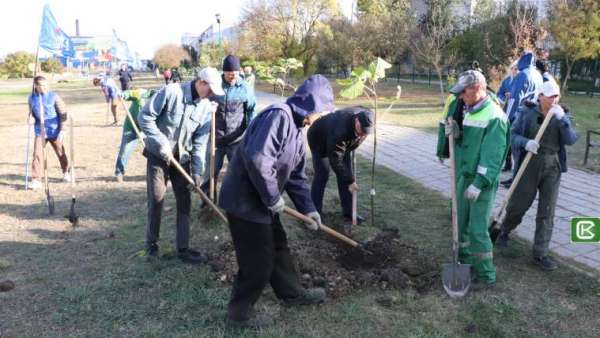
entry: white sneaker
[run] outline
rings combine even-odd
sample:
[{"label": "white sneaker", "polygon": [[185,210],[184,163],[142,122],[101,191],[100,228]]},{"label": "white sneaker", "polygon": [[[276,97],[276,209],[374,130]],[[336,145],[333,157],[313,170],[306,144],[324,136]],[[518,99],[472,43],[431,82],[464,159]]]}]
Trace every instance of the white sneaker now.
[{"label": "white sneaker", "polygon": [[41,181],[35,179],[31,181],[28,186],[29,189],[36,190],[40,189],[42,186],[42,185]]},{"label": "white sneaker", "polygon": [[63,181],[66,182],[70,183],[72,179],[72,178],[69,172],[65,172],[67,173],[64,173],[63,177]]}]

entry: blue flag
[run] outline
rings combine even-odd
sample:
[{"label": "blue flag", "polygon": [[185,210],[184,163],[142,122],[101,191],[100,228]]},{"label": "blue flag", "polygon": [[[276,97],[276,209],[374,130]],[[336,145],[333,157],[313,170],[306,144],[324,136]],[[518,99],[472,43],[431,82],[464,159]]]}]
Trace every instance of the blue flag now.
[{"label": "blue flag", "polygon": [[72,57],[75,55],[73,44],[70,38],[58,25],[50,9],[48,4],[45,4],[43,11],[42,22],[39,41],[39,47],[44,49],[54,55],[64,57]]}]

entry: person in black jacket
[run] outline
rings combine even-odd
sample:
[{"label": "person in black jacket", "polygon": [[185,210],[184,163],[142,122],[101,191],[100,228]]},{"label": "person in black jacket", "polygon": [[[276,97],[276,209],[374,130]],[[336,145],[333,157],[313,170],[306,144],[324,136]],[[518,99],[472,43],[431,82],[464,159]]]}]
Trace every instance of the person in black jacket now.
[{"label": "person in black jacket", "polygon": [[130,89],[130,83],[133,79],[131,74],[126,64],[123,64],[120,69],[118,73],[122,91],[126,91],[126,90]]},{"label": "person in black jacket", "polygon": [[[352,213],[352,192],[357,191],[358,187],[352,169],[351,152],[357,148],[372,130],[374,115],[368,108],[358,106],[345,108],[324,116],[311,125],[307,135],[309,146],[311,150],[314,174],[311,190],[311,196],[318,212],[322,212],[323,198],[331,167],[336,174],[339,194],[344,218],[350,220]],[[357,216],[358,223],[363,222],[364,218]]]}]

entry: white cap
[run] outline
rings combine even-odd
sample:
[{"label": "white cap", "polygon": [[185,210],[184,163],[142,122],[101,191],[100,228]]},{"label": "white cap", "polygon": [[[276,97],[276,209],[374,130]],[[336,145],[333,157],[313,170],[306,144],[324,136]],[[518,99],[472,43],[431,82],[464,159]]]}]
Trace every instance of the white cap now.
[{"label": "white cap", "polygon": [[560,95],[560,89],[558,85],[553,79],[543,82],[540,93],[541,92],[545,97],[552,97],[550,96]]},{"label": "white cap", "polygon": [[214,68],[210,67],[206,67],[198,72],[197,78],[207,83],[214,94],[214,95],[221,96],[225,94],[222,88],[222,81],[221,76],[218,71]]}]

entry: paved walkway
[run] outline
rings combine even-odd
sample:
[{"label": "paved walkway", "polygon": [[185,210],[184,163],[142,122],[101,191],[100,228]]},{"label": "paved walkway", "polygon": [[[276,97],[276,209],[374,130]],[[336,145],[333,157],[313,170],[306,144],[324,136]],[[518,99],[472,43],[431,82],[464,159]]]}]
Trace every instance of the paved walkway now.
[{"label": "paved walkway", "polygon": [[[428,187],[437,191],[450,198],[450,187],[448,167],[439,163],[434,155],[438,136],[412,128],[381,124],[378,129],[378,164],[383,165]],[[570,218],[576,216],[585,216],[600,217],[600,175],[591,174],[572,168],[562,176],[558,204],[556,210],[556,220],[550,249],[556,254],[584,264],[600,273],[600,243],[590,244],[576,244],[570,242]],[[535,216],[537,205],[537,199],[524,218],[523,223],[515,230],[519,236],[532,242],[535,230]],[[372,156],[372,137],[369,137],[359,149],[360,154],[368,157]],[[496,199],[497,206],[504,200],[507,189],[500,187]],[[503,174],[502,180],[506,178],[508,174]]]},{"label": "paved walkway", "polygon": [[[435,156],[437,140],[436,135],[412,128],[381,124],[378,129],[378,163],[441,193],[450,199],[450,191],[448,167],[440,164]],[[558,204],[556,210],[556,221],[550,248],[557,255],[568,258],[584,264],[600,273],[600,243],[592,244],[576,244],[570,242],[570,218],[576,216],[585,216],[600,217],[600,175],[591,174],[571,168],[562,176]],[[532,242],[535,230],[535,215],[537,208],[537,199],[524,218],[522,223],[516,230],[517,235]],[[273,102],[283,100],[279,96],[262,92],[257,92],[258,107],[262,108]],[[373,138],[369,137],[359,149],[360,154],[367,157],[372,157],[372,144]],[[500,187],[496,199],[497,206],[502,202],[508,189]],[[508,174],[504,173],[502,179],[507,178]]]}]

